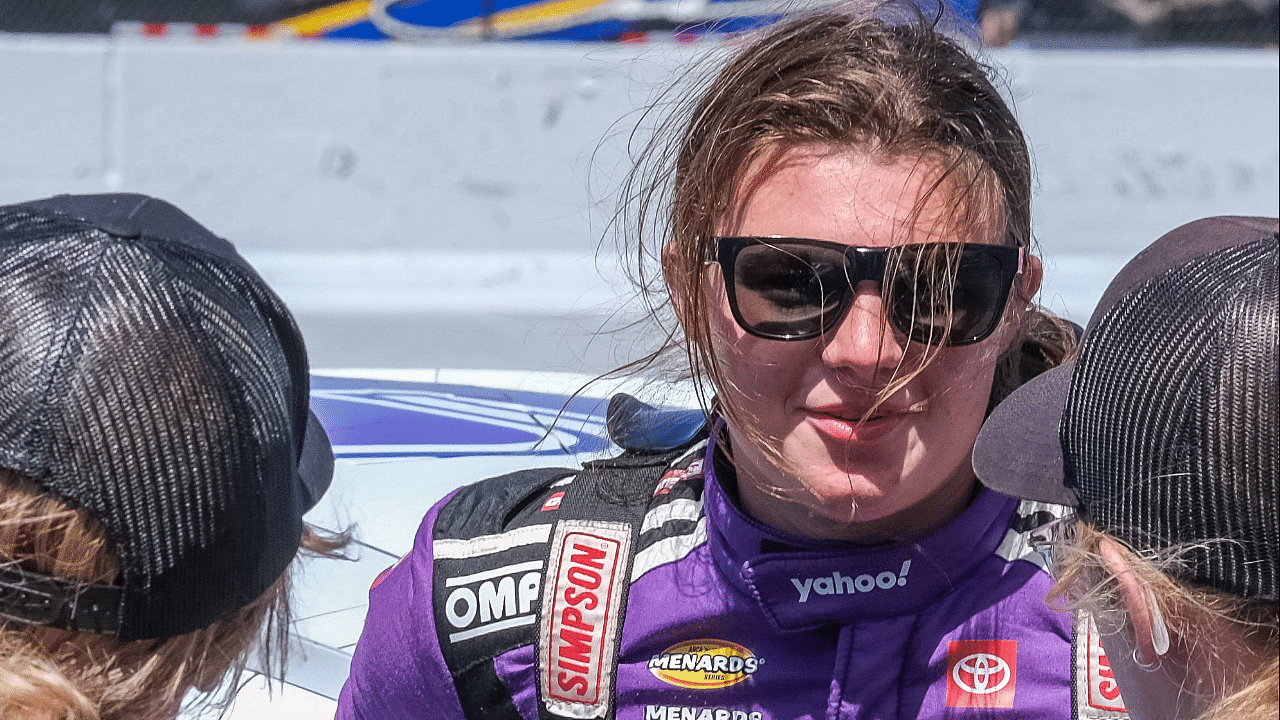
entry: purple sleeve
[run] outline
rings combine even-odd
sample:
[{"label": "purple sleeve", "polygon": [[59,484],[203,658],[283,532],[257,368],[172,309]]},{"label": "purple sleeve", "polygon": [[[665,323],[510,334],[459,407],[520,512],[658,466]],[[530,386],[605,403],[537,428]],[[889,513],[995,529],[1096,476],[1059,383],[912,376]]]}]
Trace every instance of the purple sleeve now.
[{"label": "purple sleeve", "polygon": [[441,653],[433,619],[432,605],[433,573],[432,533],[437,513],[448,497],[426,515],[416,535],[413,550],[375,581],[372,588],[364,628],[353,655],[351,671],[338,700],[337,720],[415,720],[426,717],[448,720],[464,718],[454,683]]}]

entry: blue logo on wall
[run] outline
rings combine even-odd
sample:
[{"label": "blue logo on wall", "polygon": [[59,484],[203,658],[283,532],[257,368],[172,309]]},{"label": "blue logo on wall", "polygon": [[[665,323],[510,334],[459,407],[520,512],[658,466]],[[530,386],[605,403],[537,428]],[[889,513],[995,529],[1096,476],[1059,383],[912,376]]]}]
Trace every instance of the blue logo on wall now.
[{"label": "blue logo on wall", "polygon": [[311,407],[327,431],[336,457],[362,458],[427,456],[444,457],[487,455],[558,455],[599,452],[609,447],[604,416],[607,400],[539,393],[450,384],[406,382],[312,376]]}]

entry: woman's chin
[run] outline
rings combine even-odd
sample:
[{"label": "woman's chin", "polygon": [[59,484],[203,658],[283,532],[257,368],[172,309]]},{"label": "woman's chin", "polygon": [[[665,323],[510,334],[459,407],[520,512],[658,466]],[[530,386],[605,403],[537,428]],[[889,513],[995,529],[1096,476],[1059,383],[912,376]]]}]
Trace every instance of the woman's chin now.
[{"label": "woman's chin", "polygon": [[861,474],[848,474],[838,470],[824,473],[820,483],[806,483],[814,508],[819,510],[823,515],[834,516],[843,515],[853,520],[852,514],[862,514],[884,504],[893,483],[878,483],[873,479]]},{"label": "woman's chin", "polygon": [[877,488],[869,487],[858,493],[859,488],[846,486],[843,493],[815,495],[809,507],[811,518],[818,524],[829,529],[828,535],[844,537],[858,525],[883,519],[894,513],[884,508],[886,498]]}]

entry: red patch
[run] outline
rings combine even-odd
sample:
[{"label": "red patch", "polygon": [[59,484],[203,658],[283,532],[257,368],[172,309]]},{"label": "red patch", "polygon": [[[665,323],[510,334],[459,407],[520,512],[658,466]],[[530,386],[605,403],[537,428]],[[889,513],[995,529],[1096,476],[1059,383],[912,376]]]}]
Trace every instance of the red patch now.
[{"label": "red patch", "polygon": [[407,556],[405,555],[400,558],[395,564],[381,572],[374,580],[371,585],[370,589],[376,588],[381,583],[397,568],[401,565]]},{"label": "red patch", "polygon": [[566,492],[560,491],[553,494],[546,499],[541,507],[541,511],[546,511],[555,510],[559,508]]},{"label": "red patch", "polygon": [[1097,630],[1093,623],[1089,621],[1084,650],[1087,654],[1087,672],[1088,684],[1087,703],[1091,708],[1115,712],[1125,712],[1124,704],[1120,694],[1120,690],[1100,642]]},{"label": "red patch", "polygon": [[672,471],[665,474],[658,484],[653,493],[655,497],[668,494],[673,486],[685,477],[677,471]]},{"label": "red patch", "polygon": [[702,463],[701,459],[693,461],[687,469],[676,469],[668,470],[660,480],[653,493],[654,497],[668,494],[673,487],[678,483],[686,479],[701,477]]},{"label": "red patch", "polygon": [[949,642],[948,647],[947,688],[947,706],[957,708],[1013,708],[1016,687],[1017,665],[1017,642],[1010,640],[969,640]]}]

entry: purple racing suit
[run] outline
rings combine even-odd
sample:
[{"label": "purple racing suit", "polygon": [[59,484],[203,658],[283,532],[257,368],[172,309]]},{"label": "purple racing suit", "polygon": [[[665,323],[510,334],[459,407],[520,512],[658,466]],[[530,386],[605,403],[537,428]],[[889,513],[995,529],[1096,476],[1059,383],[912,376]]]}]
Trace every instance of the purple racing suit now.
[{"label": "purple racing suit", "polygon": [[[1028,531],[1056,515],[1057,507],[1019,501],[983,488],[963,514],[918,542],[862,546],[788,536],[744,514],[735,502],[732,469],[705,441],[671,464],[649,494],[637,543],[621,551],[606,532],[594,533],[590,521],[564,538],[552,527],[571,475],[531,484],[478,484],[484,491],[444,499],[423,520],[412,551],[373,585],[366,624],[337,710],[339,720],[488,717],[604,717],[611,711],[621,720],[706,720],[977,718],[1123,717],[1103,712],[1080,714],[1073,694],[1072,617],[1049,610],[1044,600],[1051,581],[1028,542]],[[618,552],[631,552],[629,593],[617,591]],[[561,711],[540,714],[541,701]],[[621,631],[610,644],[608,629]]]}]

